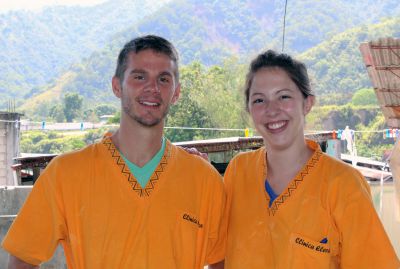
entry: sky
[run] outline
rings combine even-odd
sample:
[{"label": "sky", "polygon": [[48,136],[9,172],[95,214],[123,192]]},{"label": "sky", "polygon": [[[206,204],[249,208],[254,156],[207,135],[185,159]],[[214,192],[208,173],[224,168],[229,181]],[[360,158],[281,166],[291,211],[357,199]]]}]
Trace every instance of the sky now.
[{"label": "sky", "polygon": [[105,0],[0,0],[0,13],[3,13],[12,10],[24,9],[28,10],[37,11],[41,9],[46,6],[63,5],[79,5],[86,6],[98,4],[107,1]]}]

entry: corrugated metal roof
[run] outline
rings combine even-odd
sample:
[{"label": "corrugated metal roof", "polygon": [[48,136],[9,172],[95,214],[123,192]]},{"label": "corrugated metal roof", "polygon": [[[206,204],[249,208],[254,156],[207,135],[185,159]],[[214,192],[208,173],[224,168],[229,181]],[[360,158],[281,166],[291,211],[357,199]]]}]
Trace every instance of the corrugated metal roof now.
[{"label": "corrugated metal roof", "polygon": [[[234,137],[213,139],[192,141],[180,142],[173,143],[178,146],[187,147],[193,147],[202,152],[206,153],[221,152],[235,150],[255,149],[261,147],[263,144],[263,140],[261,136],[256,136],[252,137]],[[333,131],[326,131],[324,132],[309,133],[305,134],[306,138],[319,142],[324,142],[333,137]]]},{"label": "corrugated metal roof", "polygon": [[[193,147],[202,152],[206,153],[221,152],[235,150],[255,149],[261,147],[263,144],[263,139],[259,135],[254,137],[234,137],[214,139],[180,142],[174,142],[175,145],[185,147]],[[31,167],[45,167],[58,154],[24,154],[23,156],[14,158],[14,161],[20,164],[19,169],[23,169]],[[329,131],[320,132],[304,134],[306,138],[311,139],[320,143],[324,142],[333,137],[333,132]]]},{"label": "corrugated metal roof", "polygon": [[380,38],[380,39],[360,44],[360,50],[379,103],[381,107],[387,123],[390,128],[400,128],[400,39],[392,38]]}]

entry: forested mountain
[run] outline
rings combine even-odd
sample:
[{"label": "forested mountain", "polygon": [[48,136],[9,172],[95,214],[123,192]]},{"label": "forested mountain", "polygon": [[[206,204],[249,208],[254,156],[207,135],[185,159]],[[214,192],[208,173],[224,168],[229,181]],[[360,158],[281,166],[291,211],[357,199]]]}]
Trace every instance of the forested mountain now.
[{"label": "forested mountain", "polygon": [[28,98],[42,91],[45,84],[53,80],[68,69],[72,63],[80,62],[84,58],[89,56],[93,51],[101,49],[110,42],[111,38],[115,33],[123,30],[137,23],[146,16],[158,9],[166,0],[157,1],[145,0],[111,0],[93,7],[68,6],[62,6],[47,8],[39,12],[17,11],[11,11],[0,15],[0,97],[4,102],[9,98]]},{"label": "forested mountain", "polygon": [[366,25],[354,28],[337,35],[332,38],[298,56],[309,66],[310,75],[313,79],[314,87],[322,105],[327,104],[345,104],[350,100],[354,92],[363,88],[372,87],[366,68],[359,49],[360,43],[384,37],[393,37],[400,38],[400,15],[396,18],[383,20],[381,23]]},{"label": "forested mountain", "polygon": [[[185,64],[198,60],[207,65],[218,64],[229,55],[237,55],[246,57],[258,51],[262,48],[270,48],[281,49],[284,11],[284,1],[278,0],[227,0],[219,1],[175,0],[164,6],[151,16],[145,18],[138,24],[115,37],[114,42],[123,43],[134,35],[149,33],[159,34],[173,41],[180,51],[182,60]],[[285,51],[297,53],[303,52],[340,33],[357,26],[379,22],[383,17],[400,17],[400,6],[397,0],[376,1],[372,0],[357,0],[353,1],[341,0],[334,1],[324,0],[291,0],[287,6]]]},{"label": "forested mountain", "polygon": [[[156,33],[170,39],[178,48],[184,66],[196,60],[206,66],[219,65],[227,58],[233,56],[240,58],[242,62],[247,62],[249,56],[265,48],[281,49],[282,30],[284,9],[284,1],[272,0],[225,0],[217,1],[175,0],[163,5],[149,16],[144,16],[144,10],[152,11],[157,8],[145,1],[124,1],[120,0],[107,2],[92,9],[81,8],[73,9],[63,8],[63,16],[50,15],[57,8],[45,10],[38,15],[15,12],[0,17],[0,30],[3,34],[0,44],[0,62],[2,70],[0,74],[0,94],[4,97],[28,98],[32,101],[39,102],[46,100],[43,111],[50,109],[53,97],[58,99],[67,92],[76,92],[83,96],[87,105],[114,100],[110,87],[110,79],[114,71],[116,57],[121,46],[129,39],[140,34]],[[400,7],[397,0],[374,1],[370,0],[345,0],[329,1],[293,0],[288,2],[286,22],[285,51],[301,55],[310,65],[317,84],[316,94],[358,90],[357,86],[367,84],[367,77],[361,61],[359,66],[353,70],[350,64],[344,66],[346,71],[340,69],[334,64],[353,60],[359,55],[358,42],[368,40],[370,31],[380,32],[368,26],[354,30],[349,29],[378,22],[384,17],[400,17]],[[334,87],[329,85],[337,85],[349,77],[363,77],[363,82],[355,81],[351,86],[344,82],[345,87]],[[397,27],[393,24],[392,29],[385,30],[380,34],[395,35]],[[29,102],[22,108],[26,111],[38,111]],[[66,70],[65,58],[75,63],[70,69]],[[21,32],[6,30],[16,23]],[[39,85],[51,78],[53,82],[44,87]],[[37,45],[45,42],[50,53]],[[46,20],[50,22],[39,27],[35,24]],[[104,44],[103,49],[89,53],[94,49]],[[52,41],[47,41],[44,36],[55,36]],[[46,97],[37,94],[48,90],[53,93],[45,92]],[[88,18],[81,14],[86,11],[90,13]],[[15,22],[10,24],[10,17],[16,17]],[[61,76],[57,76],[63,68],[66,72]],[[343,50],[344,47],[352,45],[351,50]],[[3,53],[4,48],[8,49],[8,53]],[[11,50],[13,42],[16,50]],[[129,16],[133,21],[127,23]],[[345,58],[332,57],[342,55]],[[140,6],[136,10],[132,6]],[[354,35],[352,31],[360,31]]]}]

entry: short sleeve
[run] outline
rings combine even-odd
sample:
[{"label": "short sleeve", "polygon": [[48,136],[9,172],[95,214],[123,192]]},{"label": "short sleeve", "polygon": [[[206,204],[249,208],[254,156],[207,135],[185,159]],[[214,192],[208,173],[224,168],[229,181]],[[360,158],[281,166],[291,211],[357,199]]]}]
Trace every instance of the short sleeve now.
[{"label": "short sleeve", "polygon": [[64,240],[65,228],[65,223],[62,216],[61,204],[61,200],[59,196],[55,179],[56,169],[55,161],[54,159],[39,177],[14,221],[4,239],[2,243],[2,247],[11,254],[28,263],[34,265],[38,265],[43,262],[49,260],[52,256],[60,240]]},{"label": "short sleeve", "polygon": [[224,260],[225,255],[226,243],[226,234],[227,228],[223,217],[225,206],[226,201],[226,197],[225,192],[223,186],[222,179],[219,175],[215,177],[217,181],[213,188],[212,193],[210,220],[211,220],[210,229],[207,247],[207,251],[206,264],[213,264]]},{"label": "short sleeve", "polygon": [[217,249],[219,250],[218,255],[218,259],[214,259],[211,263],[211,260],[208,264],[216,263],[225,259],[226,255],[227,234],[228,228],[229,219],[230,211],[231,198],[230,178],[232,171],[232,167],[235,167],[235,157],[228,165],[223,178],[225,198],[224,203],[221,222],[220,223],[220,236],[219,241],[217,245]]},{"label": "short sleeve", "polygon": [[370,195],[369,186],[364,182],[365,180],[360,174],[354,183],[349,182],[349,185],[352,186],[352,190],[344,203],[342,214],[337,220],[337,224],[342,237],[341,254],[341,268],[366,268],[396,269],[400,268],[400,264],[395,252],[373,205]]}]

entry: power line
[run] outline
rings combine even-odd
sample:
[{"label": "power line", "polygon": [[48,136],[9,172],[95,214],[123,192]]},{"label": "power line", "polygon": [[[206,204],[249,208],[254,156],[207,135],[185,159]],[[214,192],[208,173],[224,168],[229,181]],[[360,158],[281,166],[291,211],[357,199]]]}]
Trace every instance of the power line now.
[{"label": "power line", "polygon": [[282,53],[284,50],[285,37],[286,21],[287,5],[287,0],[285,0],[284,18],[283,19],[283,28],[282,43]]},{"label": "power line", "polygon": [[[254,131],[254,129],[250,128],[216,128],[196,127],[174,126],[166,126],[165,129],[191,130],[195,130],[216,131],[242,131],[249,130]],[[399,128],[385,128],[387,129],[375,130],[351,130],[355,133],[378,133],[387,132],[387,130],[395,130]],[[342,129],[337,129],[333,130],[305,130],[305,133],[314,133],[333,132],[337,132],[341,130]],[[0,122],[22,123],[23,126],[25,122],[20,121],[16,120],[12,121],[6,120],[0,120]],[[101,127],[117,127],[120,125],[116,124],[104,124],[106,125],[101,125]],[[27,124],[32,123],[43,123],[41,122],[30,122]],[[50,125],[55,123],[47,123],[50,124]],[[79,124],[77,123],[71,123],[74,124]]]},{"label": "power line", "polygon": [[208,130],[225,131],[245,131],[245,129],[241,129],[225,128],[209,128],[191,127],[163,127],[166,129],[175,129],[192,130]]}]

